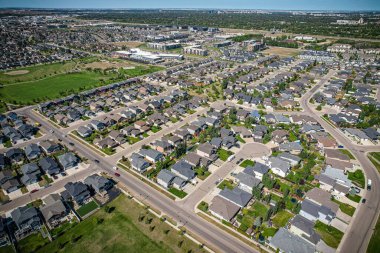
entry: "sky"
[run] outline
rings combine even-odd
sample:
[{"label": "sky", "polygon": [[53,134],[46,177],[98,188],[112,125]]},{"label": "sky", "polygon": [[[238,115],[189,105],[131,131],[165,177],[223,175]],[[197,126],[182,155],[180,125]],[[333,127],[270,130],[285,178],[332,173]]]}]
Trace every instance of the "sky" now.
[{"label": "sky", "polygon": [[0,0],[0,8],[13,7],[38,8],[125,8],[188,8],[231,9],[260,9],[283,10],[346,10],[350,11],[367,10],[380,11],[380,0]]}]

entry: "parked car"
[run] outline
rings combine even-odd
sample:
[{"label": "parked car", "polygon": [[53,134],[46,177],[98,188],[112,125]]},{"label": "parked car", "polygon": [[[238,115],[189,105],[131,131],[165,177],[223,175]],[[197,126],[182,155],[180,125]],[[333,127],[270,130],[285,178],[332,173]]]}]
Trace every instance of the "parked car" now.
[{"label": "parked car", "polygon": [[363,198],[362,201],[363,204],[366,203],[366,199]]},{"label": "parked car", "polygon": [[36,193],[34,192],[40,191],[38,189],[34,189],[30,192],[32,193]]},{"label": "parked car", "polygon": [[119,173],[115,173],[113,174],[117,177],[120,177],[120,174]]},{"label": "parked car", "polygon": [[71,142],[69,142],[69,145],[74,146],[75,144]]}]

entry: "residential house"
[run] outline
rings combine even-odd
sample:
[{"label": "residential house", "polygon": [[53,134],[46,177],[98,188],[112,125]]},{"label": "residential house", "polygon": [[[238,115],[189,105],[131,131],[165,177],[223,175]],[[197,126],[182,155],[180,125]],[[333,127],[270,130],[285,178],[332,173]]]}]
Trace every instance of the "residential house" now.
[{"label": "residential house", "polygon": [[33,143],[28,145],[25,147],[25,154],[28,159],[31,160],[35,159],[39,157],[41,153],[41,150],[37,144]]},{"label": "residential house", "polygon": [[193,180],[195,177],[196,176],[194,171],[192,170],[193,166],[183,160],[180,160],[171,167],[171,171],[176,175],[181,178],[187,181],[193,181]]},{"label": "residential house", "polygon": [[281,227],[277,233],[273,236],[268,245],[275,249],[279,249],[279,252],[288,253],[315,253],[316,251],[316,247],[310,243],[305,239],[291,232],[285,228]]},{"label": "residential house", "polygon": [[243,207],[247,205],[248,203],[252,198],[252,194],[245,191],[237,187],[236,186],[233,190],[226,188],[221,191],[218,196],[219,196],[237,205],[242,208]]},{"label": "residential house", "polygon": [[59,194],[51,194],[49,195],[43,199],[43,205],[40,209],[42,215],[46,223],[49,227],[51,229],[58,226],[59,225],[64,221],[68,214],[68,209],[63,202]]},{"label": "residential house", "polygon": [[270,168],[273,173],[281,177],[286,177],[288,174],[290,170],[290,163],[286,161],[276,157],[270,157],[267,162],[267,164]]},{"label": "residential house", "polygon": [[80,160],[74,153],[70,152],[63,154],[57,157],[59,162],[63,168],[65,170],[76,167],[79,164]]},{"label": "residential house", "polygon": [[21,165],[21,170],[23,174],[23,175],[21,178],[21,180],[24,185],[28,185],[33,184],[38,182],[41,176],[41,172],[37,164],[35,163],[30,163],[22,166]]},{"label": "residential house", "polygon": [[86,184],[85,184],[81,182],[70,182],[66,184],[65,185],[64,187],[70,196],[72,200],[74,200],[78,205],[82,205],[86,203],[91,197],[90,192]]},{"label": "residential house", "polygon": [[234,218],[239,211],[241,207],[237,205],[224,198],[218,195],[213,198],[213,199],[209,208],[209,210],[211,214],[218,218],[223,220],[230,221]]},{"label": "residential house", "polygon": [[42,224],[42,222],[38,213],[38,211],[35,207],[31,206],[32,207],[26,206],[22,206],[13,210],[11,213],[12,220],[14,221],[18,229],[18,231],[16,231],[16,235],[23,235],[27,234],[32,231],[37,230],[39,229]]},{"label": "residential house", "polygon": [[156,180],[157,178],[157,183],[165,188],[170,188],[174,179],[177,176],[170,171],[166,169],[162,169],[157,175]]},{"label": "residential house", "polygon": [[52,176],[57,174],[60,172],[60,168],[55,160],[51,157],[44,157],[38,161],[38,164],[44,172]]},{"label": "residential house", "polygon": [[51,154],[57,152],[61,150],[61,146],[57,143],[54,142],[50,140],[45,140],[39,143],[39,144],[43,150],[46,154]]},{"label": "residential house", "polygon": [[113,183],[108,179],[104,177],[97,174],[93,174],[89,176],[84,180],[84,183],[91,187],[97,193],[103,196],[106,195],[109,190],[113,187]]}]

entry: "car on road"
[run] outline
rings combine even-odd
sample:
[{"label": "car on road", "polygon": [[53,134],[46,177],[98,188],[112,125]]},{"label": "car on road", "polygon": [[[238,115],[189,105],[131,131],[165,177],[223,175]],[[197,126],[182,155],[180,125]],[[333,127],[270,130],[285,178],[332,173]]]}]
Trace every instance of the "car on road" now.
[{"label": "car on road", "polygon": [[99,160],[95,159],[94,162],[96,163],[100,163]]},{"label": "car on road", "polygon": [[74,146],[75,144],[73,142],[69,142],[69,145]]},{"label": "car on road", "polygon": [[114,171],[115,170],[117,170],[119,169],[115,166],[113,166]]},{"label": "car on road", "polygon": [[54,130],[50,130],[50,133],[54,133]]},{"label": "car on road", "polygon": [[32,193],[36,193],[34,192],[40,191],[38,189],[34,189],[30,192]]},{"label": "car on road", "polygon": [[116,177],[120,177],[120,174],[115,172],[114,174]]},{"label": "car on road", "polygon": [[63,176],[64,176],[68,175],[64,172],[59,173]]},{"label": "car on road", "polygon": [[343,145],[339,145],[338,148],[344,148],[344,146]]},{"label": "car on road", "polygon": [[363,204],[366,203],[366,199],[362,199],[362,202]]},{"label": "car on road", "polygon": [[236,164],[240,164],[243,160],[243,158],[240,158],[236,163]]}]

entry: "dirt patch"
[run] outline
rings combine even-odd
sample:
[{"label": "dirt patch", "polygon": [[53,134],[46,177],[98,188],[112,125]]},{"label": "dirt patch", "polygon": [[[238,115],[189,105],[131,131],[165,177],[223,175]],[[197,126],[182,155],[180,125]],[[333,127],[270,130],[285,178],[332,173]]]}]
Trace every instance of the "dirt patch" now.
[{"label": "dirt patch", "polygon": [[267,54],[275,54],[281,56],[295,56],[299,54],[301,50],[293,48],[275,47],[272,46],[267,49],[263,51],[262,52],[262,53]]},{"label": "dirt patch", "polygon": [[14,70],[16,71],[12,71],[4,73],[4,74],[12,76],[21,75],[29,73],[29,70]]},{"label": "dirt patch", "polygon": [[133,65],[128,62],[117,62],[101,61],[97,61],[99,62],[95,62],[89,63],[84,65],[84,68],[99,69],[103,69],[101,70],[108,69],[117,69],[121,68],[130,69],[134,68],[134,65]]}]

